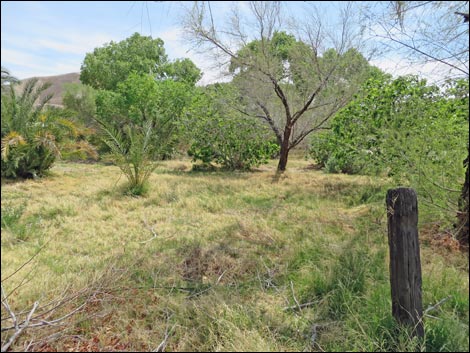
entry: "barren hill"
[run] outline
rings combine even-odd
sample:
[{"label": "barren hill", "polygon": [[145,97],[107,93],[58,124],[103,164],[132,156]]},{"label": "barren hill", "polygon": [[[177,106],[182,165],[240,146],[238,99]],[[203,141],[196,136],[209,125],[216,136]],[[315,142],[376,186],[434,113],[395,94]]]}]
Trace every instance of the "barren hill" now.
[{"label": "barren hill", "polygon": [[[49,102],[49,104],[54,105],[62,106],[62,99],[64,88],[64,83],[80,83],[79,76],[81,75],[78,73],[69,73],[67,74],[52,76],[37,77],[41,83],[50,82],[52,85],[44,92],[42,96],[52,93],[53,95],[52,99]],[[22,79],[22,84],[19,85],[20,90],[23,87],[24,83],[33,78]]]}]

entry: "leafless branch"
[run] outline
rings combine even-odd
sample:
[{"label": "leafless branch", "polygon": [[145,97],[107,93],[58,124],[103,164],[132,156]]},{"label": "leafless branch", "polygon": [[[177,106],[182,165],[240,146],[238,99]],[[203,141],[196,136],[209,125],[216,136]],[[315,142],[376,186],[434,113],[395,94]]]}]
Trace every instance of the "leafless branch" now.
[{"label": "leafless branch", "polygon": [[439,62],[452,68],[468,76],[469,72],[451,63],[450,61],[441,59],[430,53],[422,50],[415,45],[413,44],[409,44],[405,42],[399,40],[390,35],[388,37],[382,36],[380,37],[384,38],[388,38],[390,40],[407,48],[415,51],[420,54],[433,60]]},{"label": "leafless branch", "polygon": [[[36,318],[32,318],[30,321],[32,322],[37,321],[37,323],[31,324],[27,326],[30,328],[32,328],[44,326],[54,326],[60,323],[74,314],[82,309],[86,304],[87,303],[84,303],[69,313],[57,319],[49,321]],[[2,332],[7,331],[13,329],[15,329],[15,326],[9,326],[11,327],[6,327],[1,329]],[[19,324],[19,326],[23,326],[26,325],[26,320]]]},{"label": "leafless branch", "polygon": [[167,317],[167,321],[166,325],[167,325],[164,336],[164,338],[157,348],[154,350],[152,351],[155,352],[164,352],[168,342],[168,339],[176,326],[176,324],[174,324],[170,329],[169,324],[169,322],[173,314]]},{"label": "leafless branch", "polygon": [[11,309],[8,303],[8,299],[6,295],[2,283],[1,288],[2,300],[2,304],[5,308],[7,312],[11,318],[14,325],[13,327],[17,330],[18,330],[18,324],[16,316],[12,310]]},{"label": "leafless branch", "polygon": [[143,244],[153,240],[156,238],[157,238],[157,234],[154,229],[154,226],[149,226],[146,219],[144,219],[143,222],[147,229],[152,233],[153,237],[145,241],[140,242],[138,243]]},{"label": "leafless branch", "polygon": [[429,313],[429,312],[436,309],[440,306],[447,301],[453,297],[450,294],[449,296],[442,299],[434,305],[430,306],[426,309],[424,310],[423,315],[424,316],[431,316],[427,314]]},{"label": "leafless branch", "polygon": [[312,301],[314,302],[309,302],[297,305],[297,304],[293,306],[288,306],[283,308],[284,311],[291,310],[299,309],[300,310],[302,308],[309,307],[318,303],[318,301]]},{"label": "leafless branch", "polygon": [[291,282],[290,280],[290,286],[292,294],[293,299],[296,304],[299,311],[303,310],[302,309],[295,295],[293,284],[292,280]]},{"label": "leafless branch", "polygon": [[[186,20],[185,27],[192,36],[192,40],[205,45],[218,61],[220,57],[226,57],[230,63],[230,72],[234,77],[235,84],[242,88],[243,99],[251,103],[245,107],[237,110],[243,114],[261,119],[266,122],[274,133],[281,148],[279,168],[284,169],[290,149],[302,141],[311,132],[322,127],[324,122],[332,116],[327,109],[320,108],[325,105],[323,100],[331,100],[331,94],[325,89],[331,85],[335,90],[337,85],[349,91],[354,91],[357,85],[355,80],[360,81],[360,70],[353,76],[344,74],[339,70],[344,63],[344,55],[352,48],[353,42],[358,36],[352,31],[351,8],[350,4],[342,11],[335,26],[326,27],[322,24],[325,20],[317,10],[312,23],[308,23],[302,28],[299,21],[294,21],[299,38],[292,36],[295,47],[289,47],[287,56],[274,54],[273,49],[274,35],[284,32],[290,36],[281,25],[280,2],[249,2],[250,14],[246,15],[249,28],[242,28],[242,21],[238,12],[234,12],[230,29],[216,29],[210,14],[205,14],[205,3],[196,3]],[[318,108],[316,115],[308,116],[304,113]],[[255,49],[247,45],[247,38],[252,39]],[[235,46],[230,39],[238,39],[237,44],[245,47]],[[322,55],[331,49],[333,54]],[[344,97],[352,95],[341,92]]]},{"label": "leafless branch", "polygon": [[12,273],[4,278],[1,279],[1,282],[3,282],[15,275],[18,272],[33,260],[41,251],[44,247],[48,244],[49,240],[37,250],[35,254],[24,263]]},{"label": "leafless branch", "polygon": [[15,333],[12,335],[7,343],[1,347],[1,352],[6,352],[8,349],[21,334],[25,329],[29,327],[29,323],[31,319],[32,316],[37,308],[39,304],[38,302],[35,302],[32,308],[25,321],[22,325],[17,325],[17,323],[15,320]]}]

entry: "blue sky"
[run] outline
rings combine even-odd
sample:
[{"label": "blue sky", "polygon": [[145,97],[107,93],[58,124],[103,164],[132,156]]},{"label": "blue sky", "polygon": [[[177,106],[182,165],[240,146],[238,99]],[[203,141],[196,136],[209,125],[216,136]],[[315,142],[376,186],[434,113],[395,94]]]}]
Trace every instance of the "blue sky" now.
[{"label": "blue sky", "polygon": [[[20,79],[36,76],[47,76],[79,71],[86,53],[111,41],[121,41],[137,32],[143,35],[149,35],[163,39],[165,43],[165,49],[170,59],[189,57],[205,72],[204,81],[216,80],[217,73],[210,69],[206,58],[189,50],[190,46],[182,40],[180,21],[185,8],[193,2],[114,1],[1,1],[1,63]],[[214,15],[221,19],[230,9],[231,2],[211,2]]]},{"label": "blue sky", "polygon": [[136,1],[115,2],[97,1],[39,1],[1,1],[1,61],[11,72],[20,78],[51,75],[73,72],[78,72],[86,53],[110,41],[121,41],[136,32],[169,40],[170,44],[165,46],[169,56],[179,56],[185,53],[178,48],[175,32],[177,28],[177,16],[179,4]]},{"label": "blue sky", "polygon": [[[10,70],[12,74],[21,79],[34,76],[47,76],[79,71],[86,53],[111,41],[121,41],[136,32],[164,39],[165,49],[170,59],[189,57],[204,71],[203,83],[211,82],[218,79],[218,72],[212,68],[206,57],[196,54],[183,39],[180,22],[184,8],[190,6],[193,2],[114,1],[1,1],[1,64]],[[414,72],[414,68],[403,64],[401,57],[387,57],[373,60],[374,64],[390,72],[397,73]],[[224,18],[229,12],[234,3],[238,3],[243,10],[247,10],[247,2],[211,2],[214,18],[219,19]],[[285,2],[285,11],[301,17],[305,14],[305,2]],[[333,17],[334,7],[326,2],[319,2],[325,17]]]}]

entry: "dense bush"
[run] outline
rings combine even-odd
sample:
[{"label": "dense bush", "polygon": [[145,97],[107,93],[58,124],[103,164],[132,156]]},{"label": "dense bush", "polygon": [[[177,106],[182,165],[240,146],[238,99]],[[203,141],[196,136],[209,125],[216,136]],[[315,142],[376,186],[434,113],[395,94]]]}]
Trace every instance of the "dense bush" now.
[{"label": "dense bush", "polygon": [[260,124],[256,124],[251,120],[243,118],[233,119],[228,119],[215,115],[204,121],[199,120],[192,125],[195,138],[187,153],[195,160],[199,160],[205,163],[217,163],[230,170],[247,170],[253,167],[267,162],[274,155],[279,151],[279,147],[275,142],[266,139],[266,132]]},{"label": "dense bush", "polygon": [[395,79],[385,75],[380,75],[368,81],[358,96],[332,120],[331,129],[313,137],[311,147],[311,156],[329,172],[336,172],[370,174],[381,174],[393,177],[394,183],[398,185],[408,185],[416,188],[424,201],[432,204],[443,210],[455,211],[464,176],[462,161],[466,157],[468,142],[468,81],[464,80],[453,81],[442,87],[427,85],[425,81],[413,76],[400,77]]},{"label": "dense bush", "polygon": [[222,101],[230,94],[228,86],[217,85],[217,92],[214,87],[206,89],[195,98],[190,109],[186,110],[186,117],[183,122],[186,133],[191,142],[188,153],[196,161],[201,161],[205,164],[216,163],[229,170],[247,170],[255,166],[265,163],[279,151],[279,146],[266,126],[257,121],[230,110]]}]

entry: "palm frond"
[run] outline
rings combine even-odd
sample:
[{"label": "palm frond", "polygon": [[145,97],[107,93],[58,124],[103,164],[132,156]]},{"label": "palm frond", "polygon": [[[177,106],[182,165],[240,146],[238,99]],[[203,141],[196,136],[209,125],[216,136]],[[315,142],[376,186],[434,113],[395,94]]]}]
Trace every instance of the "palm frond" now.
[{"label": "palm frond", "polygon": [[19,134],[15,131],[11,131],[11,132],[6,135],[6,136],[2,138],[1,143],[1,157],[5,162],[8,158],[9,152],[10,152],[10,148],[13,147],[20,145],[25,145],[26,143],[25,139]]},{"label": "palm frond", "polygon": [[55,136],[51,133],[48,131],[42,131],[44,132],[40,132],[35,136],[34,141],[37,146],[41,146],[45,148],[51,152],[51,153],[57,157],[60,157],[60,151],[57,145]]},{"label": "palm frond", "polygon": [[72,137],[76,138],[78,135],[78,126],[72,121],[67,119],[61,118],[57,120],[57,124],[58,124],[61,126],[66,128]]},{"label": "palm frond", "polygon": [[95,160],[97,160],[99,157],[98,151],[97,151],[96,147],[91,144],[88,141],[82,140],[76,143],[76,145],[78,150],[84,153],[89,157]]},{"label": "palm frond", "polygon": [[140,190],[146,182],[153,171],[156,167],[152,161],[155,148],[153,141],[155,130],[152,125],[152,121],[147,121],[142,125],[128,124],[119,128],[113,126],[99,119],[94,119],[99,123],[104,134],[103,141],[111,150],[111,155],[114,161],[125,175],[129,183],[129,190]]},{"label": "palm frond", "polygon": [[12,76],[8,69],[4,68],[6,67],[1,66],[1,92],[2,94],[6,92],[7,92],[9,87],[13,87],[13,85],[18,83],[19,81],[16,77]]}]

